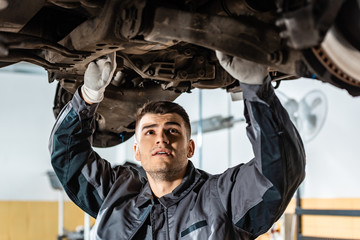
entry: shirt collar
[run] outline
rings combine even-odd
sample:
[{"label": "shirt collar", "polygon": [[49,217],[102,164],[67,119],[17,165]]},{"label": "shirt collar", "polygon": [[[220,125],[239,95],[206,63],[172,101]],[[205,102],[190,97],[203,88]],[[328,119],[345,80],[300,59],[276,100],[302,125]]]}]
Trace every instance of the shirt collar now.
[{"label": "shirt collar", "polygon": [[[168,207],[178,202],[185,196],[189,193],[198,182],[200,178],[201,174],[194,166],[189,159],[186,172],[184,177],[180,185],[175,188],[172,192],[158,199],[160,203],[166,207]],[[149,183],[147,182],[142,189],[137,197],[135,203],[135,207],[141,207],[147,203],[154,203],[154,197],[150,187]]]}]

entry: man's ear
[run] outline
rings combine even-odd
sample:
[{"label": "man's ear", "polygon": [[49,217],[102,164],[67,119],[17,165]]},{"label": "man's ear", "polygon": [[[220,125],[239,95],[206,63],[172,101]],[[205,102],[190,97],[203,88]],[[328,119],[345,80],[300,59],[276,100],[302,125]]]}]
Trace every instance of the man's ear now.
[{"label": "man's ear", "polygon": [[138,143],[134,143],[134,151],[135,159],[138,161],[140,161],[140,155],[139,148],[137,144]]},{"label": "man's ear", "polygon": [[195,148],[195,144],[193,140],[191,139],[190,139],[188,144],[188,148],[187,157],[190,158],[194,155]]}]

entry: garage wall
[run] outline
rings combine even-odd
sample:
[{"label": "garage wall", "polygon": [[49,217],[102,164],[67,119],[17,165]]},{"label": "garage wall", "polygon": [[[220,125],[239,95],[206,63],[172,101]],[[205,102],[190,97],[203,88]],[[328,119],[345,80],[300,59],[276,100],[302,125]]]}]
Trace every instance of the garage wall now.
[{"label": "garage wall", "polygon": [[51,188],[45,172],[51,168],[47,146],[47,140],[54,121],[52,110],[52,106],[55,89],[55,84],[47,84],[45,71],[41,74],[23,74],[1,73],[0,78],[1,87],[0,90],[0,112],[1,116],[0,125],[0,159],[2,166],[0,169],[0,187],[1,191],[0,196],[0,200],[24,200],[57,199],[56,194]]},{"label": "garage wall", "polygon": [[[49,134],[55,121],[52,111],[52,106],[56,87],[56,83],[48,84],[45,71],[40,71],[36,74],[22,73],[10,73],[0,69],[0,162],[2,166],[0,170],[0,217],[6,220],[9,216],[9,210],[24,209],[29,209],[29,206],[44,206],[50,210],[43,212],[48,218],[44,222],[54,218],[58,193],[51,188],[46,172],[52,170],[47,147]],[[306,143],[307,163],[307,176],[302,188],[302,196],[320,207],[327,198],[341,198],[341,201],[328,206],[339,208],[346,206],[348,201],[352,201],[351,209],[359,209],[360,188],[358,186],[360,179],[358,172],[360,165],[357,148],[360,131],[360,98],[353,98],[344,91],[318,81],[304,79],[295,81],[281,83],[280,91],[299,101],[309,90],[320,89],[326,94],[329,106],[328,116],[322,129],[319,134],[313,141]],[[250,144],[246,136],[244,123],[238,123],[232,128],[204,134],[202,139],[203,149],[203,159],[202,168],[211,173],[219,173],[231,166],[250,160],[253,156]],[[202,118],[207,118],[219,114],[225,117],[231,115],[236,119],[242,118],[243,102],[231,102],[227,93],[223,90],[202,90],[203,105]],[[120,164],[126,161],[134,161],[132,145],[134,141],[130,139],[125,144],[107,149],[97,149],[101,156],[115,164]],[[184,94],[178,98],[177,102],[184,106],[193,121],[198,120],[199,116],[199,90],[194,90],[192,94]],[[27,234],[34,232],[35,223],[30,214],[22,217],[13,223],[23,223],[22,228],[28,230]],[[2,223],[3,230],[8,234],[3,239],[12,239],[9,234],[14,234],[18,230],[11,231]],[[192,160],[199,167],[199,149],[195,149],[195,155]],[[323,223],[323,219],[313,222],[311,218],[307,223],[311,232],[316,222]],[[82,221],[82,214],[72,210],[74,215],[70,217]],[[56,229],[53,222],[48,234],[54,235]],[[327,229],[336,229],[336,219],[334,225],[327,225]],[[351,224],[357,229],[358,220],[354,219]],[[199,147],[197,136],[192,136]]]},{"label": "garage wall", "polygon": [[[57,193],[52,189],[47,175],[47,171],[52,171],[48,149],[48,141],[52,127],[55,122],[55,120],[52,110],[56,87],[56,83],[49,84],[47,80],[47,74],[44,70],[33,73],[13,73],[0,70],[0,161],[2,166],[0,169],[0,200],[38,200],[42,201],[46,200],[57,201]],[[111,159],[116,159],[117,148],[110,148],[105,150],[99,148],[99,151],[104,158]]]},{"label": "garage wall", "polygon": [[[0,160],[3,166],[0,170],[0,200],[57,200],[56,192],[51,189],[46,172],[52,169],[47,148],[49,134],[55,121],[52,112],[52,107],[56,83],[48,84],[45,71],[37,74],[16,74],[0,71],[0,80],[1,84],[0,93]],[[308,92],[313,89],[320,89],[326,94],[329,106],[328,116],[322,129],[319,134],[313,141],[306,143],[307,163],[307,177],[302,189],[304,197],[318,197],[322,198],[337,197],[360,197],[360,190],[357,184],[360,180],[360,176],[357,171],[360,167],[357,148],[360,131],[360,98],[353,98],[347,92],[317,81],[303,79],[289,82],[282,82],[279,90],[298,101]],[[251,147],[245,133],[245,123],[238,123],[232,128],[204,134],[202,139],[203,145],[203,169],[212,173],[218,173],[233,165],[250,160],[253,156]],[[219,114],[225,117],[231,114],[237,120],[242,117],[243,107],[243,101],[231,102],[227,93],[223,90],[202,90],[203,108],[202,114],[204,119]],[[126,144],[106,149],[96,149],[104,158],[110,160],[114,164],[118,164],[128,161],[134,161],[132,145],[134,141],[130,139]],[[192,121],[198,120],[199,112],[199,90],[194,90],[192,94],[183,94],[176,100],[187,109]],[[199,167],[198,150],[192,160]],[[192,136],[195,140],[198,148],[197,136]]]}]

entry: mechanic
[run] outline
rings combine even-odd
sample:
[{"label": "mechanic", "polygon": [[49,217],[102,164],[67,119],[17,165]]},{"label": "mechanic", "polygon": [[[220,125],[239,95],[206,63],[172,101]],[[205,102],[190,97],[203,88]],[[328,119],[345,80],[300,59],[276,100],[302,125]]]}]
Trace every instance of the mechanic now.
[{"label": "mechanic", "polygon": [[53,167],[67,194],[79,207],[96,219],[91,235],[92,239],[214,239],[253,239],[266,232],[282,214],[305,175],[305,156],[302,142],[286,111],[281,105],[275,94],[264,66],[235,57],[216,52],[221,65],[234,77],[239,80],[243,92],[245,108],[244,113],[247,123],[247,133],[252,145],[255,157],[247,163],[238,165],[220,174],[212,175],[194,167],[189,159],[193,156],[195,148],[194,142],[190,137],[190,121],[184,109],[177,104],[170,102],[151,102],[144,105],[137,113],[135,136],[136,142],[134,146],[135,159],[141,163],[146,175],[142,175],[139,170],[131,166],[121,166],[113,167],[93,150],[91,145],[94,128],[94,116],[99,102],[103,99],[105,88],[112,79],[116,66],[114,53],[89,64],[84,75],[84,85],[78,89],[73,98],[64,108],[58,117],[52,132],[49,145]]}]

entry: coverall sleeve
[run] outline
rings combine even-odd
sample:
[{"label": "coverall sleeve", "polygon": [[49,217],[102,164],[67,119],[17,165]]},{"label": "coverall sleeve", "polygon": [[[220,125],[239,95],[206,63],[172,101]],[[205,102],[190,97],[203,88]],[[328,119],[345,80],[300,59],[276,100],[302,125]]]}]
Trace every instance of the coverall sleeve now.
[{"label": "coverall sleeve", "polygon": [[263,85],[254,85],[240,84],[243,91],[245,108],[244,113],[247,124],[247,134],[252,146],[255,157],[249,162],[229,169],[219,176],[217,187],[221,201],[228,215],[232,220],[238,231],[244,231],[251,235],[253,239],[266,232],[272,225],[282,214],[305,176],[305,154],[302,141],[296,129],[290,120],[286,111],[282,106],[275,94],[270,81],[266,81]]},{"label": "coverall sleeve", "polygon": [[113,183],[120,178],[125,183],[132,181],[132,186],[139,184],[134,179],[140,179],[133,176],[136,171],[130,171],[129,168],[120,166],[113,169],[110,163],[100,157],[92,148],[92,135],[94,131],[94,115],[98,105],[97,104],[87,105],[81,97],[78,90],[74,95],[72,100],[63,108],[56,121],[51,134],[49,144],[49,149],[51,156],[51,162],[54,170],[70,199],[82,209],[93,217],[96,218],[98,212]]}]

